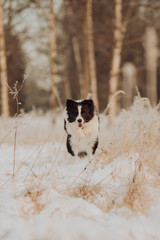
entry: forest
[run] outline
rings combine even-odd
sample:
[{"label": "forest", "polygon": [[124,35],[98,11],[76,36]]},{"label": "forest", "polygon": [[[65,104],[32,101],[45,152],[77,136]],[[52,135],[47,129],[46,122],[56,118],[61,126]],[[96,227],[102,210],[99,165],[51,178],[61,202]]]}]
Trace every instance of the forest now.
[{"label": "forest", "polygon": [[19,107],[26,112],[31,111],[33,108],[40,109],[45,112],[49,110],[62,109],[65,105],[66,98],[77,99],[85,99],[90,93],[100,112],[105,111],[106,107],[109,106],[109,113],[115,115],[123,108],[128,108],[133,102],[134,97],[139,93],[143,97],[147,97],[154,107],[158,102],[160,97],[160,85],[158,80],[160,75],[159,50],[159,42],[158,42],[160,31],[159,19],[160,5],[158,0],[130,1],[94,0],[90,1],[84,0],[47,1],[33,0],[20,1],[6,0],[1,2],[1,41],[0,39],[1,47],[1,115],[12,116],[17,112],[17,104],[16,97],[13,93],[15,88],[19,89],[18,94]]}]

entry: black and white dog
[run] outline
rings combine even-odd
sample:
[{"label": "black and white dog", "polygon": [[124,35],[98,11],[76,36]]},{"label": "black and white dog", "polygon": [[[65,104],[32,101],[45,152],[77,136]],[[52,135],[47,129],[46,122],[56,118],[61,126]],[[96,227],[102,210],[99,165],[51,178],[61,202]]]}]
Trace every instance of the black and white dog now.
[{"label": "black and white dog", "polygon": [[66,104],[66,108],[64,124],[64,128],[67,134],[67,141],[66,145],[69,153],[73,156],[76,156],[83,157],[87,154],[90,158],[94,154],[98,146],[99,124],[99,118],[93,101],[88,99],[84,100],[67,100]]}]

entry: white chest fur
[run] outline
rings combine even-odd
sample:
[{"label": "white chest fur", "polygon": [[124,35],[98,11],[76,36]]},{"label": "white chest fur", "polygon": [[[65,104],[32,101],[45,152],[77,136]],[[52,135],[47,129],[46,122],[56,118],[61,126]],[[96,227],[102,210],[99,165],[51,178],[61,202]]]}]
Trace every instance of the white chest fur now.
[{"label": "white chest fur", "polygon": [[70,136],[71,134],[71,145],[73,150],[75,154],[78,154],[78,152],[84,151],[90,154],[91,151],[92,153],[92,147],[94,143],[98,137],[99,131],[99,123],[97,115],[95,115],[90,121],[85,123],[82,128],[80,128],[78,127],[76,122],[70,123],[67,120],[66,124],[67,132]]}]

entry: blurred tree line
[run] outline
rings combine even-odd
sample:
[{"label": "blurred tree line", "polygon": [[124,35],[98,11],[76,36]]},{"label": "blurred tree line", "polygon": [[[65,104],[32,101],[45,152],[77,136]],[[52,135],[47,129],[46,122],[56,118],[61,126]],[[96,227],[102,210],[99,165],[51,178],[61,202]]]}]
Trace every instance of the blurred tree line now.
[{"label": "blurred tree line", "polygon": [[[20,0],[0,0],[1,15],[0,22],[0,47],[1,99],[1,113],[5,115],[14,115],[17,110],[17,103],[10,92],[20,88],[24,80],[24,87],[18,93],[18,100],[25,111],[30,111],[33,107],[41,109],[44,111],[58,107],[62,108],[65,104],[66,98],[71,98],[75,99],[86,98],[90,92],[100,111],[104,111],[109,102],[109,114],[114,115],[122,108],[128,108],[132,102],[136,92],[136,85],[142,97],[148,97],[153,105],[157,104],[160,98],[160,81],[158,81],[160,74],[159,43],[160,31],[160,4],[159,0],[142,0],[138,1],[128,0],[49,0],[28,0],[24,1]],[[3,105],[9,104],[8,110],[4,110]],[[8,104],[6,99],[7,93],[9,97]],[[3,62],[6,57],[6,68]],[[25,81],[26,73],[29,77]],[[9,87],[5,87],[7,80]],[[4,113],[4,111],[9,111],[9,113]],[[18,85],[14,84],[18,81]]]}]

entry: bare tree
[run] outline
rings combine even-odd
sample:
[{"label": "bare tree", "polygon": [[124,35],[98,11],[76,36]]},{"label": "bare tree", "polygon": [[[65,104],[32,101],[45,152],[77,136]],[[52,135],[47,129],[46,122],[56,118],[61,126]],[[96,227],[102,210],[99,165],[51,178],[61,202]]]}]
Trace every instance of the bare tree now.
[{"label": "bare tree", "polygon": [[93,4],[92,0],[87,0],[87,29],[88,47],[88,55],[89,65],[90,77],[91,89],[92,97],[94,101],[97,108],[98,109],[99,109],[98,94],[97,84],[96,67],[95,55],[94,48],[94,42],[93,27],[92,6],[93,8],[92,4]]},{"label": "bare tree", "polygon": [[157,34],[154,28],[152,27],[148,27],[146,30],[145,45],[146,61],[147,79],[147,96],[151,102],[151,104],[155,105],[157,102],[157,68],[158,50],[157,46],[158,44],[158,39]]},{"label": "bare tree", "polygon": [[56,58],[57,52],[56,42],[55,31],[55,19],[53,7],[53,0],[49,0],[49,13],[47,13],[45,9],[39,0],[33,0],[42,11],[45,18],[48,24],[49,30],[49,35],[50,53],[51,73],[52,86],[51,101],[51,106],[54,108],[56,105],[56,98],[61,109],[62,107],[62,103],[59,94],[56,84],[56,80],[55,80],[57,72]]},{"label": "bare tree", "polygon": [[90,90],[90,80],[89,65],[88,48],[88,42],[87,21],[87,9],[86,4],[87,4],[86,0],[83,0],[83,57],[84,73],[85,83],[86,97],[89,94]]},{"label": "bare tree", "polygon": [[69,80],[67,65],[67,60],[66,55],[63,55],[62,58],[62,60],[64,68],[63,78],[64,80],[64,87],[66,99],[72,99],[71,88]]},{"label": "bare tree", "polygon": [[80,96],[82,99],[85,98],[85,87],[84,76],[82,62],[80,51],[80,48],[77,36],[77,34],[75,26],[75,18],[74,13],[72,7],[71,0],[65,0],[67,12],[70,25],[71,33],[72,44],[73,48],[74,56],[77,68],[79,80],[80,88]]},{"label": "bare tree", "polygon": [[0,1],[0,67],[1,85],[1,98],[2,114],[4,118],[8,118],[9,114],[9,100],[8,95],[7,78],[7,65],[6,60],[5,43],[4,25],[3,18],[3,5],[1,0]]},{"label": "bare tree", "polygon": [[117,113],[117,101],[115,96],[114,95],[118,89],[118,80],[120,68],[121,60],[121,55],[123,44],[123,42],[127,28],[129,22],[132,14],[132,6],[130,3],[128,11],[125,16],[123,21],[122,16],[122,0],[115,0],[115,17],[114,36],[114,44],[113,55],[112,59],[110,75],[109,86],[110,95],[109,96],[109,100],[110,106],[109,111],[111,118]]}]

